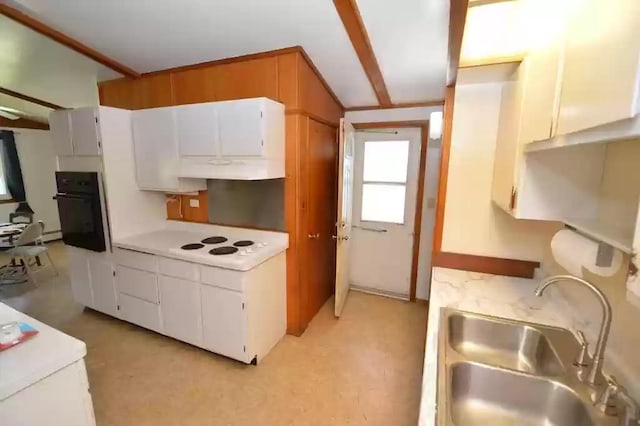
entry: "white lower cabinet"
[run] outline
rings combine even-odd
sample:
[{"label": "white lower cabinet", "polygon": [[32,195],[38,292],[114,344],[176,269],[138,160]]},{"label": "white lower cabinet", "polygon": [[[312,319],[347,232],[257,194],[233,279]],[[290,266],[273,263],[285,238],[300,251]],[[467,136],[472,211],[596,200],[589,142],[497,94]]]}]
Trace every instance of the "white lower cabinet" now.
[{"label": "white lower cabinet", "polygon": [[[110,313],[110,306],[115,296],[118,310],[114,316],[148,329],[245,363],[256,362],[266,355],[286,332],[286,265],[284,252],[249,271],[235,271],[124,249],[115,249],[114,257],[115,280],[107,278],[111,269],[97,262],[91,269],[86,261],[71,267],[72,280],[87,281],[93,273],[98,291],[83,292],[86,288],[80,285],[74,292],[76,299],[87,306],[101,306],[103,312]],[[70,264],[76,259],[70,253]],[[110,281],[113,294],[108,291]]]},{"label": "white lower cabinet", "polygon": [[201,284],[196,282],[186,280],[162,275],[159,275],[158,280],[160,299],[161,312],[164,334],[197,346],[202,346],[202,319],[201,296]]},{"label": "white lower cabinet", "polygon": [[123,319],[127,321],[158,332],[162,331],[160,308],[158,304],[137,298],[123,293],[119,293],[119,300],[120,314]]},{"label": "white lower cabinet", "polygon": [[114,283],[113,265],[111,261],[97,258],[98,257],[89,257],[88,262],[91,286],[94,301],[93,308],[104,313],[114,316],[118,316],[117,299]]},{"label": "white lower cabinet", "polygon": [[89,270],[88,258],[82,251],[68,246],[68,266],[73,296],[76,301],[86,306],[90,307],[94,307],[91,285],[91,280]]},{"label": "white lower cabinet", "polygon": [[202,285],[202,307],[204,342],[205,348],[220,354],[247,362],[246,343],[246,319],[243,294],[235,291],[207,285]]}]

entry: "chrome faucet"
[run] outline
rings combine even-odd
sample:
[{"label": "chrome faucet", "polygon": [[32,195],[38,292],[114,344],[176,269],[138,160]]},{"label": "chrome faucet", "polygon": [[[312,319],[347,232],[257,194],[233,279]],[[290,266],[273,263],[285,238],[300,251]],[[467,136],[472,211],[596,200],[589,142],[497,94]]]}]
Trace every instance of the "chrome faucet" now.
[{"label": "chrome faucet", "polygon": [[593,292],[599,298],[603,313],[603,317],[593,357],[593,362],[586,376],[586,382],[591,385],[596,385],[601,384],[602,374],[602,366],[604,359],[604,354],[610,330],[612,315],[612,309],[606,297],[601,290],[589,282],[580,278],[569,275],[556,275],[543,280],[535,291],[536,296],[540,297],[548,286],[557,282],[566,280],[576,282],[585,286]]}]

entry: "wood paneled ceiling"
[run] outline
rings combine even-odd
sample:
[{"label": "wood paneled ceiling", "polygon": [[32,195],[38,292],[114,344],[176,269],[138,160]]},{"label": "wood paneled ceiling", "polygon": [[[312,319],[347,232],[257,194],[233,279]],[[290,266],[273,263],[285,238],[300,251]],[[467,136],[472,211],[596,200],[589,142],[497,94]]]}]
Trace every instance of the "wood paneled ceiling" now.
[{"label": "wood paneled ceiling", "polygon": [[[118,0],[3,0],[9,5],[124,66],[141,73],[298,45],[302,46],[345,107],[388,105],[439,100],[443,98],[447,66],[449,0],[401,0],[391,1],[369,0],[202,0],[148,0],[140,1]],[[22,33],[9,54],[0,54],[0,67],[11,57],[14,74],[21,74],[17,70],[37,69],[46,44],[29,42]],[[0,85],[54,102],[74,106],[77,102],[48,95],[48,90],[37,90],[22,79],[0,73]],[[370,56],[362,55],[337,6],[341,4],[355,8],[366,39]],[[90,63],[94,80],[107,80],[120,75],[89,58],[81,57],[83,64],[71,61],[61,61],[85,70]],[[0,17],[0,48],[3,44],[2,37],[14,40],[23,31],[15,27],[17,23],[7,24],[8,18]],[[32,51],[30,55],[23,55],[23,50]]]}]

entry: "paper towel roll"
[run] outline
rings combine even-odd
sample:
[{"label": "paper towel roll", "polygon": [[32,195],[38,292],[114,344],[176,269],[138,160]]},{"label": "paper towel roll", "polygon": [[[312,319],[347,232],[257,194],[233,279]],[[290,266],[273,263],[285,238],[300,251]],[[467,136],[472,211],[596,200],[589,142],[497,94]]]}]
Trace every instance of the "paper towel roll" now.
[{"label": "paper towel roll", "polygon": [[620,269],[623,259],[622,253],[618,250],[614,250],[611,265],[607,267],[602,267],[596,266],[596,261],[599,243],[585,237],[569,229],[563,229],[554,235],[551,241],[551,251],[554,258],[560,266],[564,268],[571,274],[578,277],[583,275],[582,268],[585,268],[597,275],[605,277],[612,276]]}]

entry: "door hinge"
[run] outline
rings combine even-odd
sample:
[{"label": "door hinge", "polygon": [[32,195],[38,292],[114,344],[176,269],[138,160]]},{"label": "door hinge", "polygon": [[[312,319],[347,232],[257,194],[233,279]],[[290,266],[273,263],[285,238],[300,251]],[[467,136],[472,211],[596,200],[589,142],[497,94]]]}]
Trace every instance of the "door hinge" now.
[{"label": "door hinge", "polygon": [[243,352],[247,353],[246,352],[246,346],[243,346]]},{"label": "door hinge", "polygon": [[116,275],[116,271],[114,270],[113,269],[112,273],[115,278]]},{"label": "door hinge", "polygon": [[261,110],[260,115],[261,119],[263,117],[263,113]]},{"label": "door hinge", "polygon": [[264,140],[261,140],[261,146],[264,146]]},{"label": "door hinge", "polygon": [[117,310],[119,311],[120,310],[120,306],[118,304],[117,306]]},{"label": "door hinge", "polygon": [[509,206],[512,211],[515,207],[517,202],[517,189],[514,187],[512,187],[511,197],[510,200],[510,204]]},{"label": "door hinge", "polygon": [[95,122],[98,123],[98,119],[99,118],[95,117]]},{"label": "door hinge", "polygon": [[245,307],[245,303],[242,303],[242,308],[244,311]]}]

